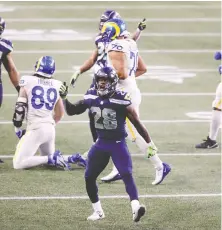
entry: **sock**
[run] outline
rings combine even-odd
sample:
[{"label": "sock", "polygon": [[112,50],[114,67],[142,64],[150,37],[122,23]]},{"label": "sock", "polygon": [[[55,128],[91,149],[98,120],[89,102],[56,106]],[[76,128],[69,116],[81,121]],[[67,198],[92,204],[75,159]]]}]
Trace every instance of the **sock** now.
[{"label": "sock", "polygon": [[121,175],[122,177],[122,179],[125,185],[126,191],[127,192],[129,196],[131,201],[134,200],[138,200],[138,193],[137,188],[135,184],[134,180],[132,176],[132,174],[124,174],[126,175]]},{"label": "sock", "polygon": [[216,141],[216,140],[218,133],[221,123],[222,116],[221,111],[213,110],[212,113],[212,117],[210,127],[209,138],[212,140]]},{"label": "sock", "polygon": [[119,173],[117,169],[113,163],[113,167],[112,172]]},{"label": "sock", "polygon": [[92,203],[92,206],[95,212],[100,211],[98,212],[103,212],[103,211],[100,200],[95,203]]},{"label": "sock", "polygon": [[86,177],[85,180],[87,193],[92,203],[97,203],[99,201],[98,194],[98,188],[96,184],[96,179],[90,178],[91,177]]},{"label": "sock", "polygon": [[137,210],[139,208],[140,204],[138,200],[132,200],[131,203],[132,212],[134,212],[134,210]]},{"label": "sock", "polygon": [[154,169],[161,170],[163,169],[163,164],[158,155],[156,154],[148,158],[154,166],[156,168]]}]

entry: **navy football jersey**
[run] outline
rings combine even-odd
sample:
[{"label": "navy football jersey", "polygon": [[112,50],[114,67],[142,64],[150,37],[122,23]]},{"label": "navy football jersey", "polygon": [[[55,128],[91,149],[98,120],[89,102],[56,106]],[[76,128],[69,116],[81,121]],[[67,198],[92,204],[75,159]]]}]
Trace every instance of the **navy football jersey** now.
[{"label": "navy football jersey", "polygon": [[84,105],[85,103],[94,117],[95,127],[99,138],[104,139],[119,140],[128,136],[125,129],[125,123],[127,112],[126,107],[130,105],[131,103],[130,97],[128,93],[121,91],[116,91],[112,97],[108,98],[102,97],[98,97],[96,89],[89,89],[84,97]]},{"label": "navy football jersey", "polygon": [[13,47],[12,42],[6,39],[0,38],[0,82],[1,80],[1,71],[2,61],[3,57],[7,55],[9,53],[13,51]]}]

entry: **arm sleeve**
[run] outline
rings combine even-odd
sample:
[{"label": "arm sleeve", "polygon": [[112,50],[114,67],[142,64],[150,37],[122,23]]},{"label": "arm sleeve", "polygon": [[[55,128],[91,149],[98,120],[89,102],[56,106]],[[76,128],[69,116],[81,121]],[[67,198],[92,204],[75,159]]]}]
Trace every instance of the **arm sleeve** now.
[{"label": "arm sleeve", "polygon": [[74,115],[78,115],[84,113],[88,107],[84,100],[81,100],[73,104],[71,103],[66,99],[64,100],[63,101],[64,107],[66,111],[67,115],[71,116]]}]

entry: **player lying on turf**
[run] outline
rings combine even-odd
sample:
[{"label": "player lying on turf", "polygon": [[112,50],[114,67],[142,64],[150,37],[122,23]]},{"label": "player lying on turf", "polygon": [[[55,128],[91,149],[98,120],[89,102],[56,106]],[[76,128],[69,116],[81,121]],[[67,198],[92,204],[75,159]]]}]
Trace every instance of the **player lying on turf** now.
[{"label": "player lying on turf", "polygon": [[[136,82],[136,78],[144,73],[144,68],[146,71],[146,66],[144,62],[139,54],[136,42],[132,39],[125,35],[127,32],[125,22],[121,19],[112,19],[107,22],[103,25],[102,32],[103,40],[109,44],[106,49],[107,55],[107,65],[113,67],[116,71],[119,79],[117,87],[129,93],[132,101],[132,105],[134,108],[139,117],[139,108],[141,101],[141,93],[138,87]],[[157,185],[161,183],[171,169],[169,165],[162,162],[157,154],[157,149],[152,145],[152,141],[149,143],[150,147],[154,151],[150,151],[147,155],[146,149],[147,145],[143,138],[133,125],[130,123],[129,119],[126,120],[128,137],[129,137],[131,141],[135,142],[140,151],[145,154],[154,166],[156,173],[155,179],[152,183],[153,185]],[[121,178],[115,166],[114,165],[112,172],[105,177],[101,178],[102,181],[113,181]]]},{"label": "player lying on turf", "polygon": [[[217,87],[216,91],[216,95],[214,100],[212,104],[212,116],[210,126],[209,136],[207,136],[207,139],[203,142],[194,146],[197,148],[205,149],[210,148],[208,149],[217,148],[218,146],[218,144],[216,140],[220,127],[222,123],[222,115],[221,111],[222,107],[222,85],[221,80],[220,78],[220,82]],[[215,55],[215,59],[217,60],[221,60],[221,52],[216,52]],[[222,74],[222,65],[220,65],[219,67],[219,71],[220,77]]]},{"label": "player lying on turf", "polygon": [[[45,164],[63,168],[64,169],[68,169],[70,168],[68,163],[78,163],[85,167],[85,162],[79,154],[75,154],[65,159],[64,158],[60,151],[55,151],[55,126],[61,119],[64,113],[64,110],[62,100],[59,95],[59,89],[62,83],[59,81],[52,78],[55,70],[55,62],[52,57],[48,56],[41,57],[36,63],[34,76],[23,76],[20,80],[20,92],[15,106],[15,110],[13,118],[13,122],[16,134],[20,140],[16,148],[15,155],[13,159],[13,165],[14,169],[23,169]],[[27,118],[27,130],[22,129],[22,123],[26,116]],[[39,149],[41,156],[34,156]]]},{"label": "player lying on turf", "polygon": [[[2,64],[3,64],[9,76],[12,83],[18,92],[19,92],[20,87],[19,86],[19,74],[14,63],[13,59],[11,54],[13,50],[13,46],[11,41],[2,37],[2,33],[3,33],[6,26],[4,19],[0,17],[0,107],[1,107],[3,100],[3,92],[2,77],[1,68]],[[0,163],[3,163],[2,159],[1,161],[0,159]]]},{"label": "player lying on turf", "polygon": [[137,114],[132,104],[129,94],[125,92],[116,90],[118,79],[116,72],[111,67],[103,67],[96,73],[94,78],[95,82],[95,88],[89,89],[83,99],[73,104],[66,99],[67,92],[68,90],[66,85],[61,85],[60,94],[64,99],[65,110],[69,116],[84,113],[88,108],[93,115],[98,138],[96,142],[89,151],[85,175],[85,180],[87,193],[92,203],[94,211],[92,215],[87,218],[87,220],[98,220],[105,217],[98,195],[98,189],[96,183],[97,178],[107,165],[111,157],[123,180],[127,192],[130,198],[134,222],[138,222],[145,213],[145,207],[139,203],[137,189],[132,174],[132,160],[125,139],[127,135],[125,128],[125,124],[126,116],[133,123],[137,130],[144,139],[146,143],[146,150],[148,153],[156,150],[154,143],[150,146],[151,139],[145,127],[141,123]]}]

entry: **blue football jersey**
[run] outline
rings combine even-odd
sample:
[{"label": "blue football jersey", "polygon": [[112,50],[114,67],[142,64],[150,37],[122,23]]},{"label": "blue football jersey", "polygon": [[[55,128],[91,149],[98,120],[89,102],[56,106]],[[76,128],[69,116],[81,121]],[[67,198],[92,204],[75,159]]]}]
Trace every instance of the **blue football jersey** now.
[{"label": "blue football jersey", "polygon": [[130,105],[131,103],[130,97],[128,93],[121,91],[116,91],[112,97],[108,98],[103,97],[99,97],[96,90],[92,88],[88,90],[84,97],[84,102],[87,106],[92,114],[94,118],[95,126],[99,139],[119,140],[127,137],[125,126],[125,122],[127,113],[126,107]]},{"label": "blue football jersey", "polygon": [[0,38],[0,80],[1,78],[1,72],[2,60],[4,56],[13,51],[13,46],[11,41],[3,38]]}]

